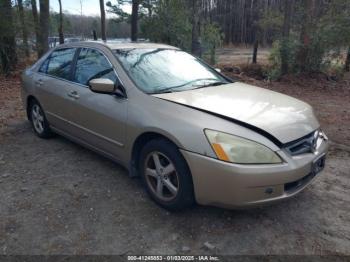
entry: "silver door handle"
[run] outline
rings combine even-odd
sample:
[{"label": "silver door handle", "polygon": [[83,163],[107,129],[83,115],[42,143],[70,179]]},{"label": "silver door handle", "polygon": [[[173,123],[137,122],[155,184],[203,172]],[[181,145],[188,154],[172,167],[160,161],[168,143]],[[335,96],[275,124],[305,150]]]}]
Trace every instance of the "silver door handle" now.
[{"label": "silver door handle", "polygon": [[80,97],[79,94],[75,91],[71,91],[73,92],[69,92],[67,95],[72,98],[77,99],[81,98]]},{"label": "silver door handle", "polygon": [[43,80],[41,79],[40,79],[35,82],[37,87],[38,85],[39,87],[43,84]]}]

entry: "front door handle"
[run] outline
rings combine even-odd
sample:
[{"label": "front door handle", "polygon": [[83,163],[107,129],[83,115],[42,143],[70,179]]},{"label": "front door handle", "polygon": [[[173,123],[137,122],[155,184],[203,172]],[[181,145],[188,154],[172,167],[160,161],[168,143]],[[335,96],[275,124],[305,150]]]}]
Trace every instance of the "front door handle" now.
[{"label": "front door handle", "polygon": [[72,91],[67,94],[67,95],[72,98],[77,99],[81,98],[80,97],[78,93],[79,92],[73,91]]}]

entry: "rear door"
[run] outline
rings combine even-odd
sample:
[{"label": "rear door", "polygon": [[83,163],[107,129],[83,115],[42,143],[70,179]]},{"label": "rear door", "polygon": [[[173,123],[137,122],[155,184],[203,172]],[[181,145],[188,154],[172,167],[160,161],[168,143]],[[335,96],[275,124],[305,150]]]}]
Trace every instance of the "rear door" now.
[{"label": "rear door", "polygon": [[47,118],[51,125],[58,128],[63,131],[70,133],[72,130],[72,125],[69,124],[70,113],[67,107],[70,102],[69,91],[71,86],[76,84],[70,81],[73,67],[73,62],[77,49],[78,48],[64,48],[53,51],[47,59],[43,63],[34,77],[34,83],[36,87],[36,94],[45,112]]},{"label": "rear door", "polygon": [[69,105],[67,108],[71,113],[69,119],[75,124],[74,132],[74,136],[107,153],[116,158],[120,159],[123,153],[125,140],[125,127],[127,115],[127,99],[113,95],[107,94],[98,94],[91,91],[88,86],[89,81],[96,78],[106,78],[111,80],[118,86],[119,80],[115,71],[112,65],[104,54],[100,50],[89,48],[81,48],[77,56],[75,68],[71,79],[77,84],[69,86],[67,92],[72,95]]}]

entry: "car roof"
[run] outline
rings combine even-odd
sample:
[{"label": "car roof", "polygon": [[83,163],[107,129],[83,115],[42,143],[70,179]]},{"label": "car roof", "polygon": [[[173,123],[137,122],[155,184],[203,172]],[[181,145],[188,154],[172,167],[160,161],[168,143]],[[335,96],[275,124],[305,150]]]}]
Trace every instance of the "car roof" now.
[{"label": "car roof", "polygon": [[161,49],[159,48],[166,49],[179,49],[177,48],[169,45],[156,43],[144,42],[130,42],[124,41],[126,42],[116,41],[81,41],[79,42],[69,43],[61,45],[61,47],[78,46],[82,46],[95,47],[97,48],[102,46],[106,46],[113,50],[120,49],[135,49],[133,48],[140,49]]}]

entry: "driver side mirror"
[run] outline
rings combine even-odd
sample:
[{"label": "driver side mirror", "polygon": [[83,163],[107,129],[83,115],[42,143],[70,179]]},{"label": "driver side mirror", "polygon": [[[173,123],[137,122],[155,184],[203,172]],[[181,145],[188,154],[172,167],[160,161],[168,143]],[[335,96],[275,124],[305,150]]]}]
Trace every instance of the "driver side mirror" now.
[{"label": "driver side mirror", "polygon": [[215,68],[216,71],[220,73],[222,72],[220,68]]},{"label": "driver side mirror", "polygon": [[115,85],[113,81],[109,79],[99,78],[97,79],[93,79],[89,81],[89,86],[91,91],[98,93],[109,94],[114,93],[115,89]]},{"label": "driver side mirror", "polygon": [[93,79],[89,81],[89,86],[90,90],[96,93],[107,94],[112,94],[122,98],[126,98],[127,97],[126,94],[124,87],[121,85],[116,86],[114,82],[112,80],[103,78],[99,78],[97,79]]}]

